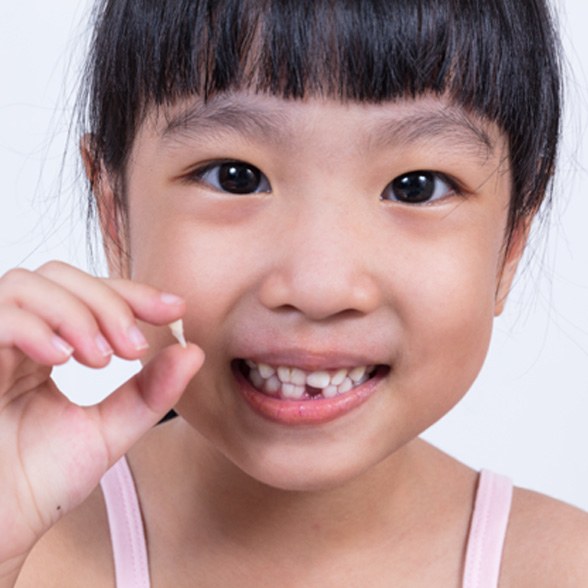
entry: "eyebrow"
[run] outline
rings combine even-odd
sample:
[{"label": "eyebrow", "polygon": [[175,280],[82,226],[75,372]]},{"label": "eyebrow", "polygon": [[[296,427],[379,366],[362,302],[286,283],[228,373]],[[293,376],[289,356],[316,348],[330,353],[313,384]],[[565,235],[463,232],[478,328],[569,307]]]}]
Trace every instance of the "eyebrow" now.
[{"label": "eyebrow", "polygon": [[265,140],[273,142],[282,141],[288,118],[281,114],[250,105],[242,104],[231,101],[220,101],[216,103],[207,104],[199,103],[192,105],[167,119],[162,135],[164,142],[173,142],[186,137],[222,134],[229,132],[251,138],[260,136]]},{"label": "eyebrow", "polygon": [[[219,100],[218,102],[205,104],[198,102],[167,118],[162,134],[162,140],[167,144],[181,143],[183,139],[195,137],[205,138],[225,136],[229,134],[242,136],[253,141],[262,139],[266,143],[278,145],[290,142],[289,135],[290,119],[285,112],[271,111],[257,106],[230,100]],[[484,162],[495,148],[495,143],[483,126],[458,107],[448,106],[440,108],[432,108],[405,115],[388,117],[368,127],[363,147],[367,150],[389,146],[403,146],[440,138],[448,141],[448,148],[459,148],[472,153]]]}]

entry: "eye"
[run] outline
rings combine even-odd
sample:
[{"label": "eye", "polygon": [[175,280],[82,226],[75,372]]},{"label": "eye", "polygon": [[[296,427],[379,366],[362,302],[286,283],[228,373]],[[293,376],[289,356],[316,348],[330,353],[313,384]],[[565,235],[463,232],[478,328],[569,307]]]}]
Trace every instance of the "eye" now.
[{"label": "eye", "polygon": [[382,200],[392,200],[408,204],[421,204],[435,201],[440,199],[453,193],[460,193],[455,184],[448,179],[437,173],[429,171],[415,171],[396,177],[384,190],[381,197]]},{"label": "eye", "polygon": [[208,184],[218,190],[224,192],[235,194],[246,194],[270,192],[271,188],[268,179],[259,169],[252,165],[244,162],[236,161],[228,161],[210,165],[198,171],[193,174],[198,180]]}]

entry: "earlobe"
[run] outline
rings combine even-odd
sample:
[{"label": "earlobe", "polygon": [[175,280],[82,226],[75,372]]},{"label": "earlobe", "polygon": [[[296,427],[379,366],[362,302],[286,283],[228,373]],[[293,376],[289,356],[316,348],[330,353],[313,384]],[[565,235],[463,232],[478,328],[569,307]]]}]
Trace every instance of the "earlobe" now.
[{"label": "earlobe", "polygon": [[120,206],[113,188],[113,181],[105,170],[103,164],[95,159],[91,145],[93,137],[89,134],[85,134],[80,141],[80,151],[85,172],[97,212],[102,239],[110,277],[128,277],[128,265],[125,245],[126,241],[123,221],[121,217]]},{"label": "earlobe", "polygon": [[521,220],[518,225],[514,230],[510,241],[505,252],[503,260],[498,272],[495,302],[494,315],[496,317],[502,314],[516,274],[519,263],[523,255],[528,239],[530,229],[532,222],[532,216]]}]

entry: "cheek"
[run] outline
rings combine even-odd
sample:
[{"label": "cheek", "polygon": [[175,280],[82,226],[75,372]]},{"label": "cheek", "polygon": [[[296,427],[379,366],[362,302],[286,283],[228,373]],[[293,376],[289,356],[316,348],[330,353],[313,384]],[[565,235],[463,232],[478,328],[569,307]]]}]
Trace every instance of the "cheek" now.
[{"label": "cheek", "polygon": [[[187,309],[184,321],[187,335],[208,353],[212,344],[210,334],[222,334],[224,324],[236,304],[241,304],[255,278],[254,273],[254,250],[246,245],[244,232],[235,227],[226,230],[193,221],[189,216],[161,212],[161,214],[135,221],[131,227],[131,277],[135,280],[183,296],[187,303]],[[160,330],[146,327],[155,343]],[[170,343],[165,332],[157,343]]]},{"label": "cheek", "polygon": [[[424,255],[405,268],[406,280],[404,284],[402,297],[406,302],[402,312],[405,334],[405,343],[399,354],[398,363],[398,373],[406,376],[406,391],[422,390],[424,394],[430,395],[429,402],[442,404],[456,402],[470,387],[480,370],[487,352],[493,323],[496,280],[496,268],[498,261],[497,248],[469,239],[469,248],[460,249],[453,246],[445,250],[438,244],[435,256]],[[446,390],[443,396],[438,394],[441,389]],[[421,266],[418,272],[413,268]]]}]

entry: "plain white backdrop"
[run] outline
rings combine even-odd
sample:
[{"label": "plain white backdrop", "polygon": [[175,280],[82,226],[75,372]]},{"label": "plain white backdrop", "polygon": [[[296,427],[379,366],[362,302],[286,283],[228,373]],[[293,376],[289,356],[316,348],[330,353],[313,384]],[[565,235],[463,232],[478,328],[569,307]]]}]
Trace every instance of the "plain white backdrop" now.
[{"label": "plain white backdrop", "polygon": [[[475,468],[487,467],[510,476],[516,484],[535,489],[588,509],[588,191],[588,138],[583,140],[587,123],[588,80],[581,63],[588,58],[588,37],[585,33],[588,5],[585,0],[558,0],[557,5],[569,66],[566,121],[563,147],[553,213],[549,224],[536,232],[505,314],[497,322],[489,357],[479,379],[464,401],[450,414],[426,433],[425,437]],[[0,200],[0,275],[15,265],[33,269],[49,259],[62,259],[83,268],[87,267],[85,222],[81,203],[85,197],[74,155],[76,139],[68,136],[78,72],[87,41],[87,19],[91,6],[90,0],[23,0],[4,3],[0,9],[0,174],[2,189]],[[96,402],[137,369],[137,365],[116,361],[107,370],[93,371],[72,364],[57,370],[56,378],[68,395],[82,403]],[[67,144],[71,156],[63,159]]]}]

